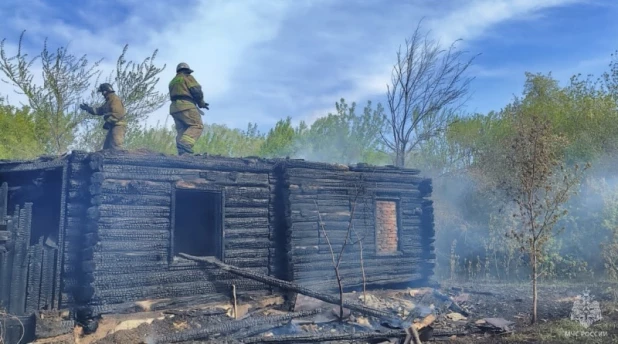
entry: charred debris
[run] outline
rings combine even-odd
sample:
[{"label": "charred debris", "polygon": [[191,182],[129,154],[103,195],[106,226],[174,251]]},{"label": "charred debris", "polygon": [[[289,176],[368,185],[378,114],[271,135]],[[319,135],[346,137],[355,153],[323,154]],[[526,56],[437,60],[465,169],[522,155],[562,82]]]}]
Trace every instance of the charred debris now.
[{"label": "charred debris", "polygon": [[[297,294],[324,295],[337,299],[338,282],[333,263],[338,252],[343,253],[337,270],[345,292],[429,285],[434,269],[434,233],[431,180],[421,176],[419,170],[363,165],[346,166],[291,159],[232,158],[216,156],[171,156],[145,151],[105,151],[93,153],[75,151],[60,157],[43,157],[30,161],[0,161],[0,308],[36,330],[36,337],[57,335],[71,331],[77,323],[87,332],[95,331],[102,315],[148,311],[169,311],[237,298],[253,298],[280,295],[286,300],[284,307],[293,311]],[[399,335],[407,336],[401,324],[393,324],[386,312],[347,302],[344,307],[391,323]],[[254,325],[263,329],[307,314],[291,313]],[[193,340],[201,336],[184,334],[177,338]],[[213,327],[204,327],[201,334],[212,332]],[[361,338],[380,335],[356,333]]]}]

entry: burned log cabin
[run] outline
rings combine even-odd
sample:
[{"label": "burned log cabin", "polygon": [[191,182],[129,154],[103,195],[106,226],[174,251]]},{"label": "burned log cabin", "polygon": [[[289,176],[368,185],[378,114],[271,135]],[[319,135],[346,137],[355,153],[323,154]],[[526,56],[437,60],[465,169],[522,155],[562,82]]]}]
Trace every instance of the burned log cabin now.
[{"label": "burned log cabin", "polygon": [[22,315],[42,310],[70,310],[72,318],[84,323],[102,314],[142,310],[138,301],[151,300],[149,310],[155,310],[185,303],[190,304],[228,299],[232,284],[239,294],[274,292],[269,286],[182,258],[181,253],[197,256],[214,256],[225,263],[325,291],[337,288],[332,256],[343,254],[339,270],[345,289],[418,285],[426,283],[433,274],[434,260],[433,244],[434,234],[431,180],[421,176],[419,170],[361,165],[347,166],[288,159],[232,158],[213,156],[170,156],[144,151],[105,151],[93,153],[74,152],[60,157],[44,157],[30,161],[0,161],[0,306],[13,314]]}]

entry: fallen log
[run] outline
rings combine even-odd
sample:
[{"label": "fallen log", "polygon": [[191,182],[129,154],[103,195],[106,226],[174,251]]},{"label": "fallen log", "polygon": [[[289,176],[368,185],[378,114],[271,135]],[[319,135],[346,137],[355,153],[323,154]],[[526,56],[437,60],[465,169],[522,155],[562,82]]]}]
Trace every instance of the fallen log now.
[{"label": "fallen log", "polygon": [[210,316],[222,315],[227,313],[227,311],[223,309],[197,309],[195,310],[169,310],[163,311],[164,314],[168,314],[172,315],[181,316],[195,317]]},{"label": "fallen log", "polygon": [[391,338],[402,338],[406,336],[406,332],[399,330],[393,330],[382,333],[370,332],[353,333],[333,334],[318,334],[286,335],[271,337],[253,337],[242,340],[243,344],[258,343],[314,343],[334,341],[353,340],[373,340],[380,339],[387,340]]},{"label": "fallen log", "polygon": [[[178,255],[187,259],[214,265],[221,269],[237,275],[264,283],[269,285],[275,287],[302,294],[331,304],[340,305],[340,299],[334,296],[314,291],[291,282],[282,280],[269,276],[249,271],[230,265],[224,263],[213,257],[199,257],[181,253]],[[361,313],[379,318],[390,322],[394,324],[400,324],[401,320],[397,319],[390,313],[344,300],[343,305],[344,307]]]},{"label": "fallen log", "polygon": [[[387,340],[393,338],[406,338],[406,332],[399,330],[390,330],[392,331],[380,332],[340,333],[291,335],[286,335],[271,337],[263,337],[265,336],[247,338],[242,340],[242,344],[265,343],[277,343],[281,344],[288,343],[314,343],[336,341]],[[424,340],[429,340],[431,337],[432,327],[427,327],[419,332],[419,336]]]}]

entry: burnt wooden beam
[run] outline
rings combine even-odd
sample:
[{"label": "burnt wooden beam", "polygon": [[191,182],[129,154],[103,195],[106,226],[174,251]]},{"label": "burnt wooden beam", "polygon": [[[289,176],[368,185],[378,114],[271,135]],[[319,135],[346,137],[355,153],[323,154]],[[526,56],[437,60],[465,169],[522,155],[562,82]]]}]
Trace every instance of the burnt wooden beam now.
[{"label": "burnt wooden beam", "polygon": [[393,338],[406,338],[406,332],[401,330],[390,330],[392,331],[381,332],[342,333],[330,334],[312,334],[290,335],[285,335],[270,337],[256,337],[244,339],[243,338],[242,343],[250,344],[257,343],[277,343],[281,344],[288,343],[315,343],[350,340],[348,341],[373,340],[387,340]]},{"label": "burnt wooden beam", "polygon": [[[337,305],[341,302],[338,297],[333,296],[311,290],[291,282],[285,281],[269,276],[260,274],[233,266],[224,263],[213,257],[197,257],[181,253],[180,255],[185,258],[214,265],[221,269],[243,277],[262,282],[269,285],[315,298],[322,301]],[[348,309],[357,311],[361,313],[384,319],[392,320],[396,321],[390,313],[357,304],[344,300],[343,305]]]},{"label": "burnt wooden beam", "polygon": [[216,156],[203,156],[198,155],[186,156],[166,155],[159,153],[143,151],[101,151],[91,155],[90,164],[93,169],[110,164],[118,165],[150,166],[209,170],[230,171],[263,172],[268,173],[272,168],[272,163],[263,159],[237,158],[232,158]]}]

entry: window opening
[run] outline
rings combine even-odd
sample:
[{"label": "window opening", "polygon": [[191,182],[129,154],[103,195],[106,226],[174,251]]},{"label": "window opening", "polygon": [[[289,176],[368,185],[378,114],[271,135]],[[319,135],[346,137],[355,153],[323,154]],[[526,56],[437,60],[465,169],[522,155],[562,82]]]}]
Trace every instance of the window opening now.
[{"label": "window opening", "polygon": [[173,255],[176,256],[181,253],[197,256],[212,256],[223,259],[222,203],[223,199],[221,192],[190,189],[183,189],[177,188],[175,192],[174,226],[173,241]]}]

